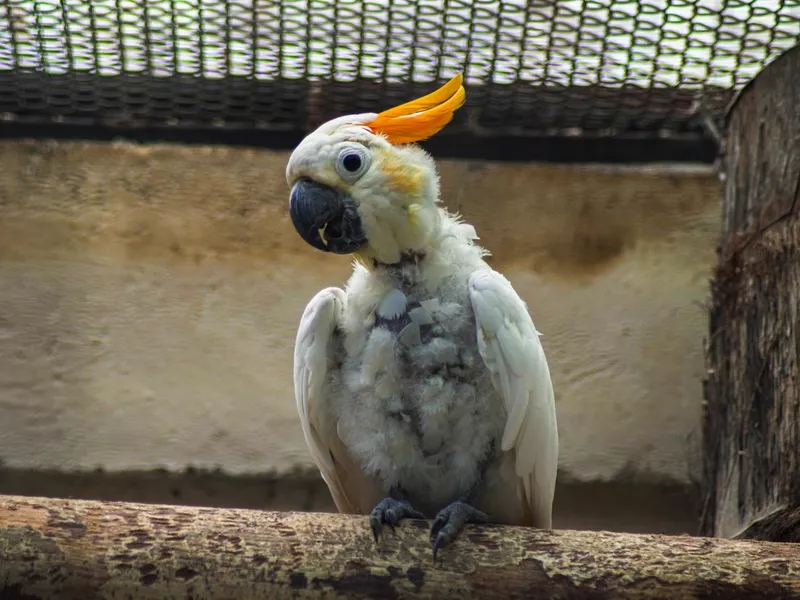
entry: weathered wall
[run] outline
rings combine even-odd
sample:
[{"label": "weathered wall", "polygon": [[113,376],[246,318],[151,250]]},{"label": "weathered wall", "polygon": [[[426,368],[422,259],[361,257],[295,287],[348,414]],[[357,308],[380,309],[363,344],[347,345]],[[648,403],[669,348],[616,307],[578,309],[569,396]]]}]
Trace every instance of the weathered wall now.
[{"label": "weathered wall", "polygon": [[[0,458],[7,466],[23,468],[147,468],[222,467],[227,473],[280,472],[309,464],[291,392],[291,352],[297,321],[306,302],[321,287],[345,281],[349,259],[318,254],[301,242],[287,219],[286,154],[246,149],[3,141],[0,148]],[[506,273],[529,304],[545,345],[555,380],[562,445],[561,466],[565,476],[579,480],[606,480],[621,477],[686,482],[696,465],[708,280],[718,231],[720,191],[715,177],[707,168],[625,168],[440,161],[444,202],[475,225],[497,268]]]}]

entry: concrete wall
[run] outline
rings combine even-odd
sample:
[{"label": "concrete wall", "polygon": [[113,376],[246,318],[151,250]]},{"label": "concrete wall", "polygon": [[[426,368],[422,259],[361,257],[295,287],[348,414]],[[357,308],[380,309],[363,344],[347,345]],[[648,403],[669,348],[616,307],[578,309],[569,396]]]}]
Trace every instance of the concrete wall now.
[{"label": "concrete wall", "polygon": [[[348,258],[320,255],[300,241],[287,218],[286,153],[240,149],[88,143],[2,141],[0,145],[0,461],[10,469],[103,470],[221,468],[227,475],[280,474],[311,466],[295,412],[291,386],[291,352],[297,322],[306,302],[320,287],[343,283],[349,271]],[[548,354],[555,383],[562,443],[561,468],[565,482],[633,481],[688,484],[698,468],[703,339],[706,333],[705,301],[718,228],[720,191],[715,176],[705,167],[626,168],[440,161],[444,202],[475,225],[497,268],[505,273],[528,302]]]}]

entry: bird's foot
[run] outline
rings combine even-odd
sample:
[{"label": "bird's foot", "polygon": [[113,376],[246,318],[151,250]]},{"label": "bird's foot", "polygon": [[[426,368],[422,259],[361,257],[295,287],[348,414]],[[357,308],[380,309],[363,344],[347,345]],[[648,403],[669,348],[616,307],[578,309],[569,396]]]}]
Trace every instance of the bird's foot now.
[{"label": "bird's foot", "polygon": [[424,519],[425,515],[414,509],[406,500],[398,500],[388,497],[380,501],[370,513],[370,523],[376,543],[383,523],[389,525],[393,531],[395,526],[404,518],[411,518]]},{"label": "bird's foot", "polygon": [[452,542],[466,523],[484,523],[489,520],[487,515],[467,503],[460,501],[456,501],[439,511],[434,521],[430,535],[434,561],[437,555],[438,550]]}]

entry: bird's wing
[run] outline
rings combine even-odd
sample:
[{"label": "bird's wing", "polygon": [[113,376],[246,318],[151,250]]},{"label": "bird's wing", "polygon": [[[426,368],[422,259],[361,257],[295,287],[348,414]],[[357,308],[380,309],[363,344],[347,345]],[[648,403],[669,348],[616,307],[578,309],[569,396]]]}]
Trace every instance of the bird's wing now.
[{"label": "bird's wing", "polygon": [[305,439],[312,457],[329,489],[337,508],[344,513],[362,513],[371,508],[379,494],[373,481],[367,479],[348,453],[337,432],[337,423],[324,397],[326,381],[333,357],[332,336],[347,303],[347,297],[342,289],[331,287],[318,292],[307,306],[301,318],[294,350],[294,386],[296,403]]},{"label": "bird's wing", "polygon": [[505,277],[490,268],[473,273],[469,281],[469,292],[476,319],[479,352],[491,374],[493,385],[503,399],[507,417],[501,444],[503,452],[514,451],[515,474],[521,479],[525,497],[532,513],[534,526],[549,529],[552,525],[552,508],[558,461],[558,437],[554,393],[547,361],[536,329],[525,304]]}]

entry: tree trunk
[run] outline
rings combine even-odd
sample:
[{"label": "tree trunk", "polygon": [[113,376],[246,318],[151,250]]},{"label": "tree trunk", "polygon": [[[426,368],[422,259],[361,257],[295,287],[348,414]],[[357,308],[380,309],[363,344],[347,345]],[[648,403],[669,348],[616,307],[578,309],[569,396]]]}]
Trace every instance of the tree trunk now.
[{"label": "tree trunk", "polygon": [[800,224],[798,218],[800,174],[800,45],[783,54],[752,81],[735,100],[727,117],[722,163],[725,180],[723,232],[712,290],[704,430],[704,507],[701,531],[706,535],[800,542],[800,337],[797,320],[800,315]]},{"label": "tree trunk", "polygon": [[451,599],[609,598],[634,599],[740,598],[745,599],[800,598],[800,546],[785,544],[599,532],[543,531],[530,528],[494,526],[468,526],[453,545],[444,549],[433,565],[426,521],[404,521],[393,534],[389,529],[375,545],[366,518],[326,513],[292,513],[0,496],[0,598],[79,600],[99,598],[161,599],[336,598],[359,599],[410,598]]}]

